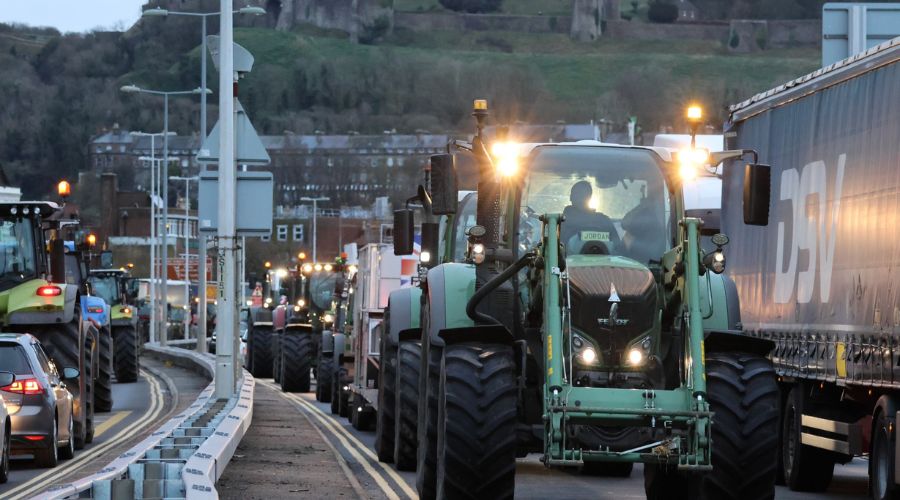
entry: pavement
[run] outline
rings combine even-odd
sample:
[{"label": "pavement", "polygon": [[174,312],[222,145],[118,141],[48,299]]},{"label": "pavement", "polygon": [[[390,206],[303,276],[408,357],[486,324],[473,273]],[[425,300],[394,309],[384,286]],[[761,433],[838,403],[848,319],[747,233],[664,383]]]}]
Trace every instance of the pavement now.
[{"label": "pavement", "polygon": [[[294,394],[284,393],[269,379],[257,379],[252,425],[217,486],[221,498],[246,500],[294,497],[317,498],[353,498],[394,499],[417,498],[414,473],[397,471],[392,465],[378,462],[374,449],[374,433],[357,431],[351,427],[347,419],[330,414],[330,405],[315,401],[313,393]],[[534,454],[517,461],[516,498],[531,500],[551,498],[561,500],[644,499],[643,468],[638,463],[629,479],[585,476],[573,470],[547,469]],[[859,499],[867,496],[867,460],[856,459],[849,464],[836,466],[831,487],[825,493],[798,493],[781,486],[776,488],[776,500],[834,499]]]},{"label": "pavement", "polygon": [[141,357],[142,368],[137,382],[125,384],[113,383],[113,407],[112,412],[95,414],[95,441],[78,451],[73,459],[63,460],[53,469],[37,468],[30,456],[12,457],[8,484],[0,485],[0,499],[11,498],[22,498],[34,495],[55,484],[64,484],[95,473],[124,451],[150,434],[159,424],[190,405],[208,384],[208,380],[196,373],[149,358]]}]

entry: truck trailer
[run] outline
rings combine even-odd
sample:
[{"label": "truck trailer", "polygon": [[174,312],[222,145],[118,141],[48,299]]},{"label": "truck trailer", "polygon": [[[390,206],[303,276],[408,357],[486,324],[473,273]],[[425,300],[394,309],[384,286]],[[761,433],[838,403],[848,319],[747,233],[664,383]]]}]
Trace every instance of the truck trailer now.
[{"label": "truck trailer", "polygon": [[740,168],[724,168],[722,228],[731,239],[727,254],[729,272],[734,281],[741,306],[741,328],[746,334],[771,340],[776,344],[771,357],[780,379],[781,448],[778,458],[781,479],[793,490],[820,491],[827,489],[836,463],[845,463],[858,456],[869,456],[870,491],[873,498],[897,498],[900,476],[895,425],[900,415],[900,298],[895,274],[900,271],[900,76],[900,37],[732,106],[725,129],[726,149],[754,149],[760,153],[759,162],[771,165],[769,198],[762,206],[763,220],[744,224],[761,213],[748,204],[744,187],[745,172]]}]

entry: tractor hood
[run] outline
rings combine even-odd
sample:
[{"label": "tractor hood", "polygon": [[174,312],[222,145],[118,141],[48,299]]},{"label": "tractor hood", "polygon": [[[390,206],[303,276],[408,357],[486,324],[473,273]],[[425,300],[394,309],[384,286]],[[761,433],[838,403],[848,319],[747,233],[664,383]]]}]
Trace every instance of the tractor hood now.
[{"label": "tractor hood", "polygon": [[[611,347],[616,350],[624,348],[628,341],[651,329],[658,312],[656,282],[650,270],[638,262],[624,257],[601,255],[576,255],[566,258],[566,270],[569,278],[572,309],[572,322],[576,329],[592,337],[602,346]],[[617,318],[614,325],[610,325],[610,312],[613,302],[618,302]]]}]

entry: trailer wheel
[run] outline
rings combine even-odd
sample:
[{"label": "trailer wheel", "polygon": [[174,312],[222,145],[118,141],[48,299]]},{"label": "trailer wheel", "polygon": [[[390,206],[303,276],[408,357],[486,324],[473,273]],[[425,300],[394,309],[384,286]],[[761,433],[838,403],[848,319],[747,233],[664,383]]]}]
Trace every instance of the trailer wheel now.
[{"label": "trailer wheel", "polygon": [[281,338],[284,336],[283,332],[279,333],[280,332],[273,332],[270,338],[270,349],[272,360],[272,374],[273,380],[276,384],[280,384],[282,379],[282,365],[281,342]]},{"label": "trailer wheel", "polygon": [[334,375],[334,360],[332,354],[324,355],[320,355],[316,370],[316,399],[321,402],[329,404],[332,400],[332,390]]},{"label": "trailer wheel", "polygon": [[791,390],[784,406],[781,451],[785,482],[791,490],[797,491],[820,492],[827,489],[832,479],[835,461],[826,451],[802,444],[801,439],[801,420],[804,409],[804,394],[801,386],[796,386]]},{"label": "trailer wheel", "polygon": [[874,500],[887,500],[897,498],[900,494],[900,490],[894,482],[895,472],[895,460],[894,456],[895,444],[893,433],[894,421],[880,410],[873,424],[872,441],[872,449],[869,474],[871,495]]},{"label": "trailer wheel", "polygon": [[395,408],[396,400],[397,346],[391,344],[388,340],[389,334],[383,331],[380,345],[380,363],[378,375],[378,411],[376,417],[375,440],[375,447],[379,461],[389,463],[393,462],[395,451],[395,435],[396,417]]},{"label": "trailer wheel", "polygon": [[281,335],[281,384],[283,392],[309,392],[311,384],[310,382],[312,358],[315,352],[315,346],[310,334],[301,334],[287,335],[286,333]]},{"label": "trailer wheel", "polygon": [[414,471],[416,466],[417,436],[417,419],[419,392],[419,374],[421,366],[421,343],[417,341],[401,341],[399,346],[397,364],[395,402],[395,442],[394,461],[398,470],[405,471]]},{"label": "trailer wheel", "polygon": [[513,498],[515,486],[517,404],[516,365],[512,347],[507,345],[483,345],[458,344],[445,347],[439,389],[437,435],[437,498]]},{"label": "trailer wheel", "polygon": [[[424,444],[417,447],[416,484],[418,495],[423,499],[429,499],[436,498],[437,452],[437,433],[438,393],[440,381],[440,365],[442,354],[442,348],[429,346],[423,349],[419,380],[419,401],[417,407],[417,442]],[[423,332],[428,332],[427,328],[423,326]]]},{"label": "trailer wheel", "polygon": [[98,352],[99,356],[98,377],[95,384],[94,403],[96,412],[108,412],[112,410],[113,401],[112,390],[113,364],[113,343],[112,334],[109,327],[100,327],[98,337]]},{"label": "trailer wheel", "polygon": [[630,477],[633,471],[634,463],[628,462],[585,462],[580,470],[582,474],[591,476],[612,477],[618,477],[625,478]]},{"label": "trailer wheel", "polygon": [[342,368],[337,379],[338,383],[337,387],[338,395],[338,413],[340,417],[349,418],[350,416],[350,399],[351,394],[348,388],[350,381],[348,378],[348,373],[346,369]]},{"label": "trailer wheel", "polygon": [[114,354],[113,361],[117,382],[122,383],[130,383],[137,381],[140,364],[139,359],[139,351],[140,345],[138,341],[138,334],[133,326],[113,327],[113,338]]},{"label": "trailer wheel", "polygon": [[341,374],[346,373],[346,369],[343,366],[338,369],[334,369],[331,378],[331,413],[336,415],[340,414],[341,383]]}]

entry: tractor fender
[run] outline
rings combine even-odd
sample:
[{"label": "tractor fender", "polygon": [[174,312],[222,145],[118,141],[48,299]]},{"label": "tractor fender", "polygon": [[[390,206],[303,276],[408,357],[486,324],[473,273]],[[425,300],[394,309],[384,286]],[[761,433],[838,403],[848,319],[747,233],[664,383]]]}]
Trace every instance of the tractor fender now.
[{"label": "tractor fender", "polygon": [[283,305],[279,305],[271,312],[273,327],[274,330],[280,330],[285,328],[287,323],[287,308]]},{"label": "tractor fender", "polygon": [[266,308],[258,307],[260,308],[253,308],[251,311],[251,326],[273,326],[273,318],[272,311]]},{"label": "tractor fender", "polygon": [[298,323],[290,323],[286,325],[282,331],[284,335],[313,334],[313,329],[311,324]]},{"label": "tractor fender", "polygon": [[321,350],[323,355],[332,355],[334,352],[334,336],[332,330],[323,330],[321,333]]},{"label": "tractor fender", "polygon": [[708,271],[700,280],[700,294],[701,310],[703,314],[703,324],[704,330],[737,330],[741,321],[740,314],[740,303],[735,284],[731,278],[724,274],[715,274]]},{"label": "tractor fender", "polygon": [[[56,297],[38,298],[36,292],[38,287],[48,284],[41,280],[32,280],[21,285],[10,291],[7,304],[8,316],[7,324],[14,325],[21,325],[66,323],[71,322],[75,315],[75,309],[79,295],[77,286],[62,284],[53,284],[62,289],[62,294]],[[43,311],[30,310],[37,305],[50,305],[55,306],[53,310]]]},{"label": "tractor fender", "polygon": [[773,341],[762,338],[750,336],[739,330],[724,330],[709,330],[705,332],[705,339],[704,344],[706,353],[719,352],[746,352],[762,356],[766,356],[774,349],[775,345]]},{"label": "tractor fender", "polygon": [[342,365],[346,356],[345,351],[347,343],[346,335],[343,333],[335,333],[333,336],[333,357],[336,368]]},{"label": "tractor fender", "polygon": [[387,317],[389,312],[389,341],[396,346],[402,340],[418,339],[421,334],[420,317],[422,290],[417,287],[397,289],[390,294],[385,316]]},{"label": "tractor fender", "polygon": [[439,334],[443,331],[450,329],[469,329],[475,327],[473,320],[468,316],[465,310],[468,300],[475,292],[475,266],[471,264],[447,263],[436,266],[429,270],[426,283],[428,288],[427,300],[428,304],[427,333],[433,346],[444,346],[444,341]]}]

